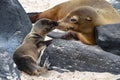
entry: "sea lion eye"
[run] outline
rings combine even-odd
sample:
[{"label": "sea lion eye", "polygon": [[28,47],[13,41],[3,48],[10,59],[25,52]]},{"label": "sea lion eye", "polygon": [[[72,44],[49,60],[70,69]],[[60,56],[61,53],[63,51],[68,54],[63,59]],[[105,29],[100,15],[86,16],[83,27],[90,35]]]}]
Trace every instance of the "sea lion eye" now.
[{"label": "sea lion eye", "polygon": [[76,16],[74,16],[70,18],[70,22],[75,23],[79,22],[78,21],[78,17]]},{"label": "sea lion eye", "polygon": [[79,22],[77,21],[79,20],[73,19],[71,17],[70,22],[75,23]]},{"label": "sea lion eye", "polygon": [[76,22],[78,20],[74,19],[69,19],[73,22]]}]

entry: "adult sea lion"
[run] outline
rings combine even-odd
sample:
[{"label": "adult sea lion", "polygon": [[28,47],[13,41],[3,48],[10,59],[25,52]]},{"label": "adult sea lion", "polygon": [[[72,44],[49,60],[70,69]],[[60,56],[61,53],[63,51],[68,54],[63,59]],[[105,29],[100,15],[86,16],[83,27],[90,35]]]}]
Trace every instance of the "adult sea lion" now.
[{"label": "adult sea lion", "polygon": [[113,23],[115,19],[115,21],[119,21],[118,20],[119,13],[112,7],[112,5],[105,0],[70,0],[68,1],[67,1],[57,5],[54,7],[42,12],[34,14],[35,15],[30,15],[30,18],[33,23],[42,18],[48,18],[53,20],[57,20],[56,21],[61,19],[65,17],[66,15],[79,7],[84,6],[89,6],[95,8],[93,9],[98,9],[100,11],[100,15],[101,14],[106,18],[113,20]]},{"label": "adult sea lion", "polygon": [[60,23],[58,29],[65,30],[72,30],[67,34],[61,37],[65,39],[70,39],[72,38],[77,39],[81,41],[86,44],[90,44],[92,45],[96,44],[95,37],[94,29],[99,26],[109,24],[119,23],[120,21],[120,17],[119,12],[114,9],[110,3],[109,3],[105,0],[69,0],[69,1],[62,3],[52,8],[38,14],[34,15],[30,17],[32,22],[34,22],[39,19],[44,17],[47,18],[61,22]]}]

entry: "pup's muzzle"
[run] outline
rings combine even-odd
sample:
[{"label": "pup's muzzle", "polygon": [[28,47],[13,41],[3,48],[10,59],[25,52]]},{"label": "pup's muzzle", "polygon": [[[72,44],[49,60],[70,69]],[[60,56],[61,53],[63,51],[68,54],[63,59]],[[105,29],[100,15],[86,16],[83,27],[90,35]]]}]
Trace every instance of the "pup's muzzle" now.
[{"label": "pup's muzzle", "polygon": [[51,21],[50,24],[51,27],[55,27],[58,26],[58,22],[54,21]]}]

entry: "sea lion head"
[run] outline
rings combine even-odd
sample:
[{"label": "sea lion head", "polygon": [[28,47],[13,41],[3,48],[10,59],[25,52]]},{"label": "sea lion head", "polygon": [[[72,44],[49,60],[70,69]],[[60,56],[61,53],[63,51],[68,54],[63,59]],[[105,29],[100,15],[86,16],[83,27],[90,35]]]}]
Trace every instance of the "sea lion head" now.
[{"label": "sea lion head", "polygon": [[39,34],[39,33],[42,34],[46,34],[55,29],[56,27],[57,25],[58,27],[58,22],[45,18],[38,20],[34,25],[32,31],[33,31]]},{"label": "sea lion head", "polygon": [[95,27],[96,21],[98,16],[96,11],[92,8],[88,6],[83,6],[85,7],[80,7],[70,13],[64,18],[63,19],[58,21],[59,23],[58,29],[65,30],[72,30],[80,32],[83,32],[85,29],[87,31],[88,29],[88,31],[93,28]]}]

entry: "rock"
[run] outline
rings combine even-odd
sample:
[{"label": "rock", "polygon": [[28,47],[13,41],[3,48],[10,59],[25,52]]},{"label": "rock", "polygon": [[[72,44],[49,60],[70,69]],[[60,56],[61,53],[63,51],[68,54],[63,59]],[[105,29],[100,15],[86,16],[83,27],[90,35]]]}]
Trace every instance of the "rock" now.
[{"label": "rock", "polygon": [[18,0],[0,0],[0,31],[1,29],[0,34],[0,80],[20,80],[20,74],[16,67],[15,66],[14,62],[13,61],[11,55],[12,57],[12,54],[15,50],[18,45],[20,45],[20,44],[24,38],[30,30],[32,26],[32,25],[27,15],[22,7],[19,3]]},{"label": "rock", "polygon": [[111,3],[114,8],[116,8],[120,13],[120,4],[119,6],[120,2],[119,0],[110,0],[109,2]]},{"label": "rock", "polygon": [[16,48],[21,42],[26,35],[30,30],[32,25],[29,19],[21,5],[19,4],[18,0],[0,0],[0,31],[1,29],[0,34],[0,48],[11,53],[13,53]]},{"label": "rock", "polygon": [[120,78],[118,79],[116,80],[120,80]]},{"label": "rock", "polygon": [[43,62],[44,60],[47,56],[49,56],[49,60],[51,64],[52,68],[53,66],[58,67],[62,69],[66,69],[72,71],[83,71],[100,72],[107,72],[120,74],[120,57],[111,53],[103,51],[103,50],[98,47],[94,46],[86,45],[82,43],[79,41],[71,41],[63,40],[57,39],[59,40],[53,40],[51,45],[50,45],[46,48],[42,58]]},{"label": "rock", "polygon": [[118,55],[120,55],[120,23],[116,24],[105,25],[100,27],[98,27],[96,28],[96,32],[97,36],[96,34],[97,38],[96,36],[97,43],[100,47],[107,51],[114,53]]},{"label": "rock", "polygon": [[[48,35],[48,37],[56,39],[60,39],[61,36],[63,36],[69,32],[62,31],[62,32],[51,31],[53,32],[48,33],[47,37]],[[59,31],[59,30],[58,29],[58,31]]]},{"label": "rock", "polygon": [[2,50],[0,50],[0,80],[20,80],[20,77],[19,72],[15,66],[15,65],[12,59],[7,52],[6,52]]}]

